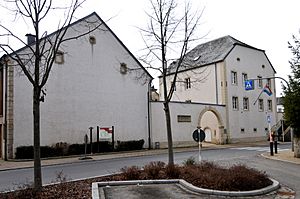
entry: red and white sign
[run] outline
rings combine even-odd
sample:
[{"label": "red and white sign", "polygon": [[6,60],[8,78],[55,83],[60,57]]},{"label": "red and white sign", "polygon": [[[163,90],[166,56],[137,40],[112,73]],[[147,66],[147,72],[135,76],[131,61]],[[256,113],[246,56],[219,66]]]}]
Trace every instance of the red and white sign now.
[{"label": "red and white sign", "polygon": [[100,128],[99,134],[99,138],[103,140],[104,138],[104,140],[111,139],[112,139],[112,128]]}]

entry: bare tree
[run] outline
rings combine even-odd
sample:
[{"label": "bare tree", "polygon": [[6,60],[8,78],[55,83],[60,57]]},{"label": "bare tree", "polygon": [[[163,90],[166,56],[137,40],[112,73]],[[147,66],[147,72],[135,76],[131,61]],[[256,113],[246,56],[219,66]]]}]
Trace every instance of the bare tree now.
[{"label": "bare tree", "polygon": [[[191,4],[185,1],[184,6],[179,6],[176,2],[176,0],[150,0],[153,13],[147,13],[150,20],[150,22],[147,29],[142,29],[144,41],[146,45],[147,54],[141,58],[150,68],[160,71],[163,85],[163,101],[166,123],[168,146],[169,164],[174,165],[173,145],[170,110],[169,104],[172,98],[175,88],[176,81],[178,81],[178,73],[185,64],[185,58],[190,42],[198,40],[200,37],[195,36],[196,30],[200,22],[200,18],[203,12],[197,12],[192,13]],[[167,78],[172,72],[173,80],[170,87],[167,86]],[[153,61],[158,59],[160,63],[158,67],[153,66]],[[176,54],[176,59],[171,58],[173,54]]]},{"label": "bare tree", "polygon": [[[40,155],[40,102],[44,100],[45,92],[44,87],[49,77],[52,68],[55,62],[56,56],[61,53],[60,48],[63,43],[86,35],[97,29],[101,26],[100,22],[93,21],[87,22],[84,32],[77,31],[77,35],[67,36],[67,34],[75,13],[85,0],[77,0],[61,1],[62,5],[54,5],[52,0],[12,0],[4,1],[8,4],[13,4],[10,10],[14,12],[16,18],[21,18],[33,28],[34,35],[30,35],[33,39],[32,43],[28,43],[22,40],[20,36],[11,31],[8,27],[0,24],[0,37],[11,38],[21,42],[25,47],[21,50],[15,50],[11,45],[0,43],[0,48],[12,62],[16,66],[20,67],[30,83],[32,84],[33,90],[33,129],[34,151],[34,187],[36,191],[40,191],[42,187],[41,162]],[[52,34],[48,35],[46,31],[41,34],[41,27],[42,25],[46,26],[46,18],[52,17],[58,11],[64,14],[63,19],[60,18],[58,24],[57,31]]]}]

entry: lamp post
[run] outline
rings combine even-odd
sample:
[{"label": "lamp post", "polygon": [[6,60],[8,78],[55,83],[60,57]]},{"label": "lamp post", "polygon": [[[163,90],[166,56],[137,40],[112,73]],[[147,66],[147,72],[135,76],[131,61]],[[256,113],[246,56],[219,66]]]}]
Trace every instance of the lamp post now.
[{"label": "lamp post", "polygon": [[[268,80],[273,79],[280,79],[284,81],[287,84],[289,92],[290,90],[290,86],[288,82],[284,78],[280,77],[275,77],[275,76],[273,77],[257,78],[253,79],[249,79],[245,80],[245,90],[254,90],[254,85],[253,81],[255,80],[259,80],[268,79]],[[273,144],[275,144],[275,153],[277,153],[277,142],[276,137],[274,140],[274,137],[271,131],[271,119],[269,115],[267,117],[268,127],[270,143],[270,155],[272,156],[274,155],[273,150]],[[254,103],[254,106],[257,100],[258,100],[260,96],[263,91],[262,91]],[[294,147],[293,146],[293,140],[292,143],[292,151]],[[292,140],[294,139],[292,138],[291,138]]]}]

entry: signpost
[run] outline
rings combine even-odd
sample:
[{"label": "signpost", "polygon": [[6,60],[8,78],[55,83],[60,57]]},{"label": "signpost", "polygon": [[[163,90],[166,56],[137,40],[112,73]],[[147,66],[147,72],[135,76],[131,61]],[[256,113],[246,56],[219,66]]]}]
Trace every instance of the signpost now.
[{"label": "signpost", "polygon": [[199,159],[199,163],[200,162],[202,158],[201,157],[201,153],[202,143],[205,139],[205,132],[200,128],[202,127],[197,127],[197,129],[193,132],[192,136],[195,141],[198,142]]},{"label": "signpost", "polygon": [[85,134],[84,139],[85,146],[84,150],[85,148],[84,157],[80,157],[79,160],[93,159],[91,158],[93,157],[88,157],[87,154],[87,150],[88,136],[89,135]]},{"label": "signpost", "polygon": [[103,127],[99,129],[99,138],[100,140],[104,140],[106,141],[111,140],[112,144],[112,150],[114,150],[114,126],[110,126],[112,127]]},{"label": "signpost", "polygon": [[271,130],[271,117],[272,116],[268,115],[267,116],[268,129],[269,133],[270,147],[270,155],[273,156],[274,155],[273,150],[273,136]]}]

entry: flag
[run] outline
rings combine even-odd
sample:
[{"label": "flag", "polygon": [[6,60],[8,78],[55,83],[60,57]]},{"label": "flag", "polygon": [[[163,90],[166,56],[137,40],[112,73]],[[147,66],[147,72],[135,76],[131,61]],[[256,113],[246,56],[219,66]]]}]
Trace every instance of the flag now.
[{"label": "flag", "polygon": [[267,83],[263,90],[263,92],[264,92],[269,96],[273,95],[272,94],[272,92],[269,86],[268,85]]}]

